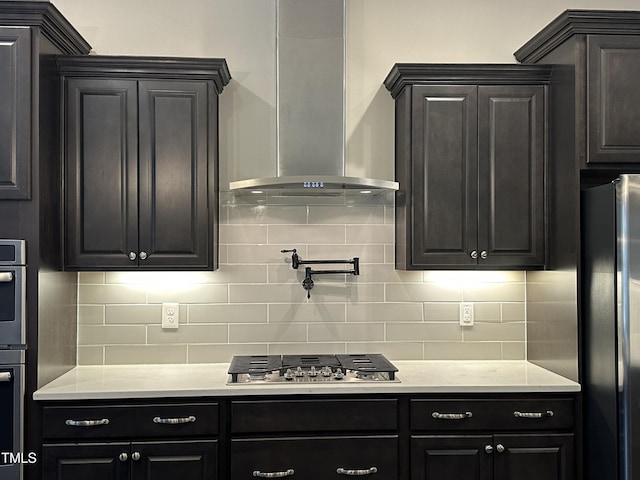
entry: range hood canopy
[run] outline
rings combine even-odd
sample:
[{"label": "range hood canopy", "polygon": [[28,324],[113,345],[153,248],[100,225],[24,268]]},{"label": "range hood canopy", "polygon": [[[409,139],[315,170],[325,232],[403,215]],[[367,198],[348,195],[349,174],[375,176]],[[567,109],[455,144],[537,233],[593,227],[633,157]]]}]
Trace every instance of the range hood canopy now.
[{"label": "range hood canopy", "polygon": [[378,193],[399,190],[395,181],[346,176],[345,149],[345,0],[277,0],[276,74],[277,160],[275,177],[249,179],[230,182],[230,190],[242,193],[279,193],[285,195],[311,195],[334,194],[347,190],[369,193]]}]

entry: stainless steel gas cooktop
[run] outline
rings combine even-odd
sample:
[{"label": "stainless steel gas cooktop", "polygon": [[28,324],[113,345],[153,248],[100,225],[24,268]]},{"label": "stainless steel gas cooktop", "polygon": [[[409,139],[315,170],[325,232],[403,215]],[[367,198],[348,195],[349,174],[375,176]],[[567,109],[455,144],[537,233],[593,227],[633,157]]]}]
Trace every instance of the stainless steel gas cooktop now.
[{"label": "stainless steel gas cooktop", "polygon": [[334,355],[325,354],[321,355],[290,355],[234,356],[229,369],[229,384],[281,384],[302,383],[309,384],[313,383],[380,382],[399,382],[395,375],[398,369],[381,354],[374,354]]}]

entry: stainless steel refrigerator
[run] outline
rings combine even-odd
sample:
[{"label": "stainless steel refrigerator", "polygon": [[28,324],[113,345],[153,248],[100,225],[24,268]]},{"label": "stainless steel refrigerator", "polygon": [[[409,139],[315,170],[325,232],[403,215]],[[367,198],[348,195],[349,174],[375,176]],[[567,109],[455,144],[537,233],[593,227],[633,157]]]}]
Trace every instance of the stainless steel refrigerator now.
[{"label": "stainless steel refrigerator", "polygon": [[591,480],[640,480],[640,175],[623,175],[611,184],[586,189],[582,192],[581,225],[581,336],[582,340],[581,361],[581,376],[583,388],[585,478]]}]

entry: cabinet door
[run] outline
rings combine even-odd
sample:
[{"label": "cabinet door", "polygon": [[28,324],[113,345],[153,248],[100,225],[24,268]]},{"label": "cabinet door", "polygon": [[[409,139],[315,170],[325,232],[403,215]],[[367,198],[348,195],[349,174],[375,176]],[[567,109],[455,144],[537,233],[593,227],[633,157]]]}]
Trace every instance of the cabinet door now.
[{"label": "cabinet door", "polygon": [[359,476],[366,477],[370,475],[377,480],[398,480],[398,445],[397,436],[377,436],[375,437],[326,437],[233,439],[231,447],[231,478],[235,480],[251,479],[257,477],[269,478],[278,477],[289,477],[293,479],[316,480],[343,479],[347,476]]},{"label": "cabinet door", "polygon": [[587,109],[588,141],[587,164],[634,163],[640,163],[640,89],[638,89],[638,78],[640,78],[640,40],[639,36],[613,35],[589,35],[587,39],[588,56],[587,67]]},{"label": "cabinet door", "polygon": [[135,81],[70,78],[66,83],[66,238],[66,265],[73,269],[91,268],[122,269],[137,267],[137,262],[129,259],[130,252],[138,252],[137,226],[138,222],[137,201],[138,165],[137,138],[137,94]]},{"label": "cabinet door", "polygon": [[132,480],[174,480],[178,479],[199,480],[215,480],[217,476],[217,441],[183,441],[181,442],[155,442],[133,443],[131,448],[132,468]]},{"label": "cabinet door", "polygon": [[211,226],[208,196],[209,156],[216,154],[210,150],[208,134],[210,130],[208,105],[209,85],[205,82],[141,81],[139,85],[140,128],[140,182],[139,186],[140,214],[139,230],[141,267],[179,266],[184,267],[210,267],[212,263],[211,244]]},{"label": "cabinet door", "polygon": [[479,183],[478,264],[493,267],[542,267],[545,263],[545,203],[544,199],[545,121],[545,89],[541,86],[480,86],[478,92],[479,158]]},{"label": "cabinet door", "polygon": [[2,94],[0,113],[0,199],[30,199],[31,128],[31,29],[25,28],[1,27],[0,32],[0,90]]},{"label": "cabinet door", "polygon": [[[494,457],[495,480],[571,480],[575,479],[574,448],[574,437],[570,434],[548,434],[546,435],[496,435],[494,439],[496,447]],[[504,446],[504,451],[500,452],[498,446]]]},{"label": "cabinet door", "polygon": [[411,233],[412,268],[419,268],[425,266],[438,267],[475,265],[477,260],[470,255],[477,249],[477,225],[478,213],[477,192],[477,86],[414,86],[413,90],[412,107],[412,210],[407,220]]},{"label": "cabinet door", "polygon": [[[446,478],[465,480],[493,480],[493,453],[486,451],[487,447],[492,447],[492,436],[476,436],[466,435],[464,436],[415,436],[411,438],[411,480],[438,480]],[[512,477],[510,478],[521,480],[525,477]]]},{"label": "cabinet door", "polygon": [[108,443],[106,444],[78,444],[44,445],[42,451],[43,459],[42,476],[43,480],[76,480],[80,479],[103,480],[129,480],[130,473],[129,452],[129,443]]}]

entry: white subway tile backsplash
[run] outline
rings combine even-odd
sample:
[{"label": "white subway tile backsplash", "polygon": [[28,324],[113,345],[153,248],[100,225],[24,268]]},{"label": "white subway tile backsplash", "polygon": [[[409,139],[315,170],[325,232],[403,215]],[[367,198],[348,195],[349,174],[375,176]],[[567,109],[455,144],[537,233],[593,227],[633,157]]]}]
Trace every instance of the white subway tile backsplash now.
[{"label": "white subway tile backsplash", "polygon": [[399,322],[397,323],[388,323],[386,327],[386,339],[390,341],[414,341],[418,340],[423,341],[462,341],[462,327],[456,324],[448,323],[407,323]]},{"label": "white subway tile backsplash", "polygon": [[226,303],[228,300],[228,285],[222,284],[206,284],[208,285],[198,284],[188,285],[182,284],[176,284],[173,288],[153,290],[148,292],[148,303],[164,303],[168,302],[189,303]]},{"label": "white subway tile backsplash", "polygon": [[[340,260],[344,259],[349,260],[357,256],[362,264],[371,264],[384,263],[384,245],[369,245],[365,244],[355,245],[335,245],[310,245],[308,248],[308,255],[301,257],[304,259],[336,259]],[[365,271],[363,265],[362,274]]]},{"label": "white subway tile backsplash", "polygon": [[384,341],[384,323],[322,323],[318,324],[308,324],[309,342],[329,342],[356,341],[379,342]]},{"label": "white subway tile backsplash", "polygon": [[345,244],[345,225],[270,225],[268,235],[270,243],[294,245],[298,243],[307,244]]},{"label": "white subway tile backsplash", "polygon": [[[105,323],[110,325],[117,324],[161,324],[161,305],[148,305],[107,305],[105,308]],[[182,308],[181,314],[186,313],[186,308]]]},{"label": "white subway tile backsplash", "polygon": [[[447,359],[526,359],[525,272],[445,271],[399,271],[394,268],[394,216],[393,195],[367,198],[309,198],[305,203],[294,197],[264,197],[265,204],[223,195],[220,219],[219,270],[212,272],[79,272],[78,364],[85,365],[116,364],[228,362],[236,354],[382,353],[392,360]],[[291,267],[291,255],[279,251],[295,247],[303,260],[360,258],[360,275],[338,274],[315,276],[310,299],[301,285],[305,264],[296,271]],[[161,329],[161,303],[180,302],[180,327],[176,330]],[[459,327],[459,303],[475,302],[475,326]],[[350,264],[315,265],[314,269],[351,269]]]},{"label": "white subway tile backsplash", "polygon": [[394,226],[386,223],[381,225],[346,225],[346,243],[351,244],[386,244],[393,243],[394,239]]},{"label": "white subway tile backsplash", "polygon": [[462,287],[458,285],[442,285],[434,283],[419,283],[390,284],[386,284],[386,294],[385,301],[390,302],[407,302],[411,301],[432,302],[463,302],[463,296]]},{"label": "white subway tile backsplash", "polygon": [[159,325],[150,325],[147,329],[147,344],[203,344],[228,343],[228,326],[221,324],[195,324],[193,325],[181,325],[176,329],[164,329]]},{"label": "white subway tile backsplash", "polygon": [[307,342],[307,324],[299,324],[275,323],[273,324],[237,324],[229,325],[229,342],[234,343],[245,343],[284,342]]},{"label": "white subway tile backsplash", "polygon": [[78,344],[83,345],[127,344],[142,344],[146,343],[146,326],[121,325],[117,326],[105,326],[81,325],[78,329]]},{"label": "white subway tile backsplash", "polygon": [[290,323],[341,322],[345,322],[345,307],[344,303],[324,303],[320,304],[314,303],[305,303],[301,304],[269,304],[269,323]]},{"label": "white subway tile backsplash", "polygon": [[313,205],[308,207],[309,213],[308,219],[310,224],[380,224],[384,223],[384,208],[382,205],[370,206],[335,206]]},{"label": "white subway tile backsplash", "polygon": [[207,323],[220,323],[224,324],[239,323],[267,323],[267,304],[240,304],[236,305],[226,304],[195,304],[189,306],[188,313],[188,324]]},{"label": "white subway tile backsplash", "polygon": [[110,365],[141,364],[172,364],[187,363],[187,345],[130,345],[126,346],[120,345],[105,345],[105,364]]},{"label": "white subway tile backsplash", "polygon": [[348,304],[346,307],[347,322],[403,322],[412,321],[419,322],[423,320],[423,308],[421,303],[374,303],[358,302],[360,303]]}]

